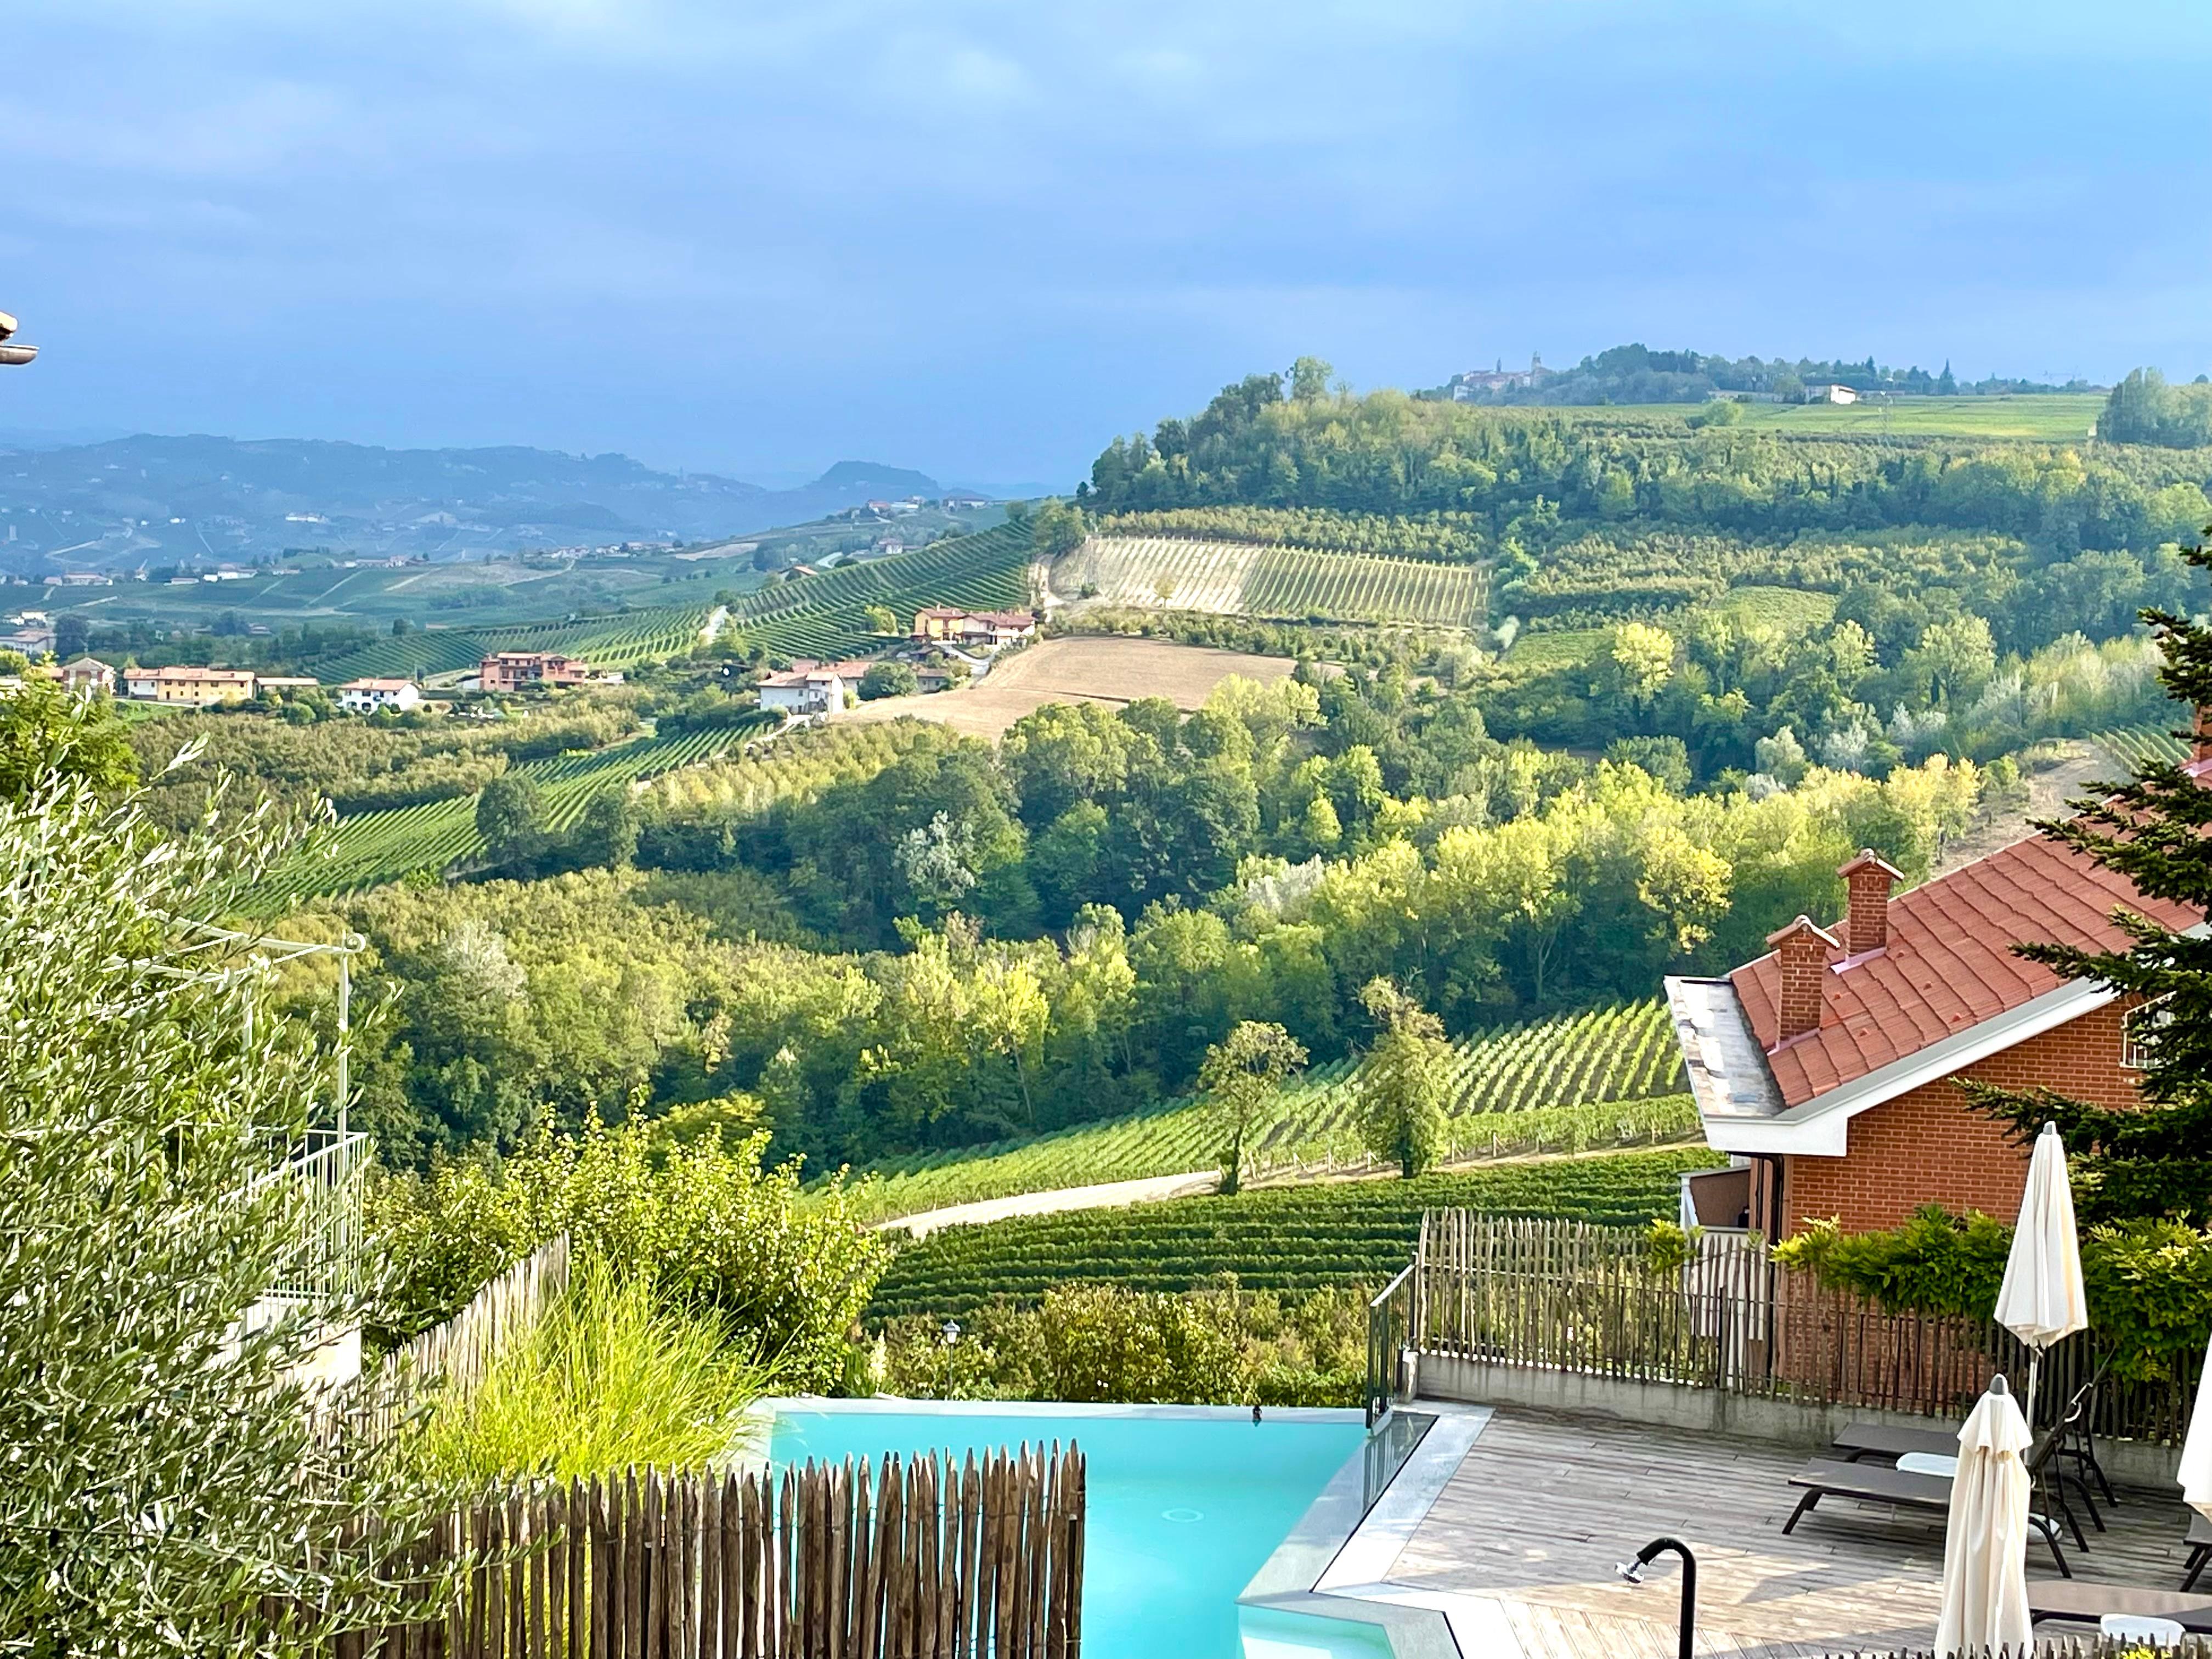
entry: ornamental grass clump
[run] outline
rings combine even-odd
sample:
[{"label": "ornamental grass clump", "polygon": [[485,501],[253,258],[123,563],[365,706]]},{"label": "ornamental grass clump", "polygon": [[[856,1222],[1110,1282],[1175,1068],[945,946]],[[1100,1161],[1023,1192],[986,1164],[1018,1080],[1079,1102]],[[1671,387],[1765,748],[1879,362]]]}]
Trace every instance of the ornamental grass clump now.
[{"label": "ornamental grass clump", "polygon": [[414,1445],[415,1460],[424,1474],[443,1487],[479,1487],[531,1478],[563,1480],[617,1472],[628,1467],[696,1468],[725,1459],[741,1443],[744,1408],[776,1386],[776,1370],[750,1345],[732,1344],[718,1316],[672,1307],[642,1278],[621,1279],[597,1267],[586,1268],[537,1324],[509,1340],[474,1386],[447,1393],[431,1407]]}]

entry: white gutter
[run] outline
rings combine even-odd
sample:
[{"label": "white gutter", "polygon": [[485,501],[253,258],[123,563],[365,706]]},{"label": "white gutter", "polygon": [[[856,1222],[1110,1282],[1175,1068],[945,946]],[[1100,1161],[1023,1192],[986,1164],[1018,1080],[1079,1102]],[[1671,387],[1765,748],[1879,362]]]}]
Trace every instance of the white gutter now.
[{"label": "white gutter", "polygon": [[1717,1150],[1736,1153],[1844,1157],[1846,1153],[1849,1121],[1856,1115],[2115,1001],[2120,993],[2110,986],[2091,981],[2072,981],[1939,1041],[1769,1119],[1741,1119],[1707,1116],[1703,1121],[1708,1143]]}]

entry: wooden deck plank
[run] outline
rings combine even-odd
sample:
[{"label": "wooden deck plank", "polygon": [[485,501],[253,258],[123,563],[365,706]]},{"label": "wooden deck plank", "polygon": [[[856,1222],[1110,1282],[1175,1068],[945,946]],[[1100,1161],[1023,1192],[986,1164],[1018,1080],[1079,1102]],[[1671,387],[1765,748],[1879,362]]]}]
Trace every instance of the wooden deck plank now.
[{"label": "wooden deck plank", "polygon": [[[1498,1411],[1399,1558],[1392,1579],[1418,1588],[1498,1601],[1528,1659],[1571,1653],[1613,1659],[1672,1659],[1679,1564],[1663,1555],[1638,1587],[1620,1582],[1614,1567],[1654,1536],[1676,1535],[1696,1550],[1700,1565],[1699,1651],[1780,1659],[1926,1641],[1935,1625],[1943,1541],[1942,1516],[1827,1499],[1788,1537],[1779,1531],[1799,1495],[1785,1483],[1808,1455],[1800,1448],[1516,1410]],[[2086,1553],[2068,1548],[2080,1579],[2170,1589],[2179,1583],[2187,1513],[2173,1492],[2126,1492]],[[2055,1577],[2047,1550],[2031,1549],[2030,1577]]]}]

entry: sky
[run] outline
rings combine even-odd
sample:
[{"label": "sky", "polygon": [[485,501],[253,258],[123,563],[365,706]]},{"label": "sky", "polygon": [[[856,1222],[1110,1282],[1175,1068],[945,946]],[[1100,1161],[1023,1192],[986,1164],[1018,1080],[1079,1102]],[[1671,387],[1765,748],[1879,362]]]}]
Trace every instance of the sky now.
[{"label": "sky", "polygon": [[1224,382],[1316,353],[1355,387],[1425,386],[1498,359],[1565,363],[1615,343],[2108,380],[2142,362],[2185,379],[2212,368],[2212,145],[2202,118],[2212,6],[1683,0],[826,0],[779,7],[719,0],[12,0],[0,107],[0,308],[17,313],[41,360],[0,374],[0,429],[339,438],[398,447],[526,443],[786,483],[848,457],[921,468],[949,483],[1071,486],[1108,438],[1196,408]]}]

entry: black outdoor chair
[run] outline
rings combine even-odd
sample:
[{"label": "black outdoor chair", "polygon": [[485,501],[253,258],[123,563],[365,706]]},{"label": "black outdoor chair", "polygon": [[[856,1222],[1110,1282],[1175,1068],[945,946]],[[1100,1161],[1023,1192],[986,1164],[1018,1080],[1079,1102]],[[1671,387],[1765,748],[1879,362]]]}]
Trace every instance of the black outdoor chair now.
[{"label": "black outdoor chair", "polygon": [[[2067,1453],[2060,1433],[2055,1431],[2040,1437],[2032,1447],[2027,1462],[2041,1513],[2062,1519],[2080,1548],[2087,1550],[2086,1535],[2069,1496],[2069,1487],[2079,1494],[2081,1504],[2097,1531],[2106,1530],[2087,1482],[2063,1466]],[[1900,1456],[1915,1454],[1955,1457],[1958,1451],[1956,1431],[1854,1421],[1835,1437],[1834,1448],[1846,1464],[1857,1465],[1875,1458],[1893,1464]],[[1942,1480],[1947,1477],[1922,1475],[1914,1478]]]},{"label": "black outdoor chair", "polygon": [[2118,1498],[2096,1455],[2094,1422],[2098,1391],[2110,1358],[2106,1359],[2069,1399],[2056,1431],[2059,1438],[2059,1455],[2073,1465],[2077,1481],[2087,1490],[2087,1480],[2093,1477],[2107,1505],[2118,1506]]}]

